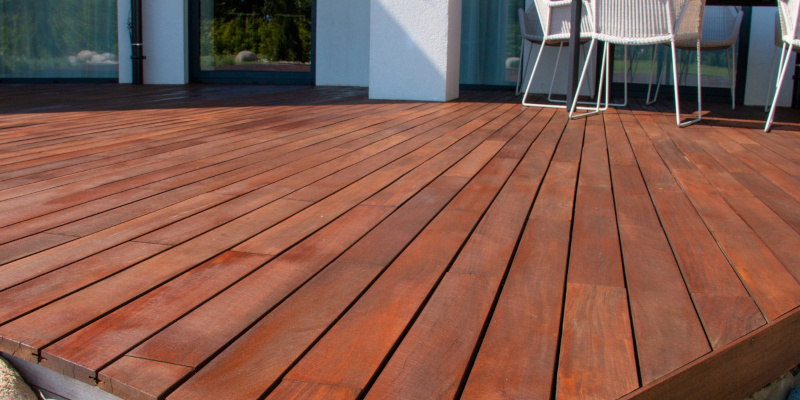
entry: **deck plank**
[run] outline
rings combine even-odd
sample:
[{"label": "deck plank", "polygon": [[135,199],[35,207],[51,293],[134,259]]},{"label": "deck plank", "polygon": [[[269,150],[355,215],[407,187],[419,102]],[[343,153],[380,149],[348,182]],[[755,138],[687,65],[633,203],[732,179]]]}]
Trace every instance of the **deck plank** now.
[{"label": "deck plank", "polygon": [[[261,371],[253,386],[263,392],[273,385],[291,364],[341,312],[384,268],[384,264],[362,264],[364,258],[359,257],[353,262],[348,261],[350,257],[346,253],[342,258],[324,271],[319,280],[310,281],[311,289],[304,288],[298,293],[296,301],[294,296],[256,325],[228,349],[177,391],[173,396],[182,397],[192,397],[206,390],[209,382],[217,381],[219,374],[227,374],[232,369],[240,371],[255,370]],[[436,211],[440,210],[458,191],[466,182],[465,178],[444,175],[421,193],[436,187],[440,181],[451,187],[439,195],[440,201],[437,205]],[[253,351],[253,346],[259,349],[258,353],[265,357],[253,357],[253,362],[261,364],[256,369],[247,364],[239,364],[237,360],[241,351]],[[307,309],[308,304],[316,304],[314,299],[321,298],[329,300],[323,302],[329,306],[311,310]],[[229,387],[229,393],[237,393],[235,388]],[[228,368],[232,363],[240,365],[233,368]],[[446,183],[455,180],[456,186]],[[411,206],[409,210],[417,210],[420,208]],[[423,213],[431,218],[435,213],[430,214]],[[342,276],[351,278],[342,281]],[[417,233],[421,226],[416,228]]]},{"label": "deck plank", "polygon": [[568,123],[533,207],[499,299],[463,393],[463,398],[485,398],[518,397],[547,398],[551,396],[551,387],[555,376],[569,245],[572,220],[574,192],[577,182],[578,168],[583,141],[584,120],[579,120]]},{"label": "deck plank", "polygon": [[[287,379],[310,381],[362,389],[366,387],[420,303],[427,295],[480,217],[481,210],[461,210],[459,198],[475,198],[472,192],[476,191],[491,201],[516,164],[508,165],[507,160],[514,160],[511,156],[521,157],[527,148],[512,143],[530,143],[538,133],[534,130],[523,130],[522,134],[513,139],[456,197],[411,244],[361,298],[287,375]],[[339,354],[363,352],[357,363],[342,364]],[[484,175],[493,178],[494,188],[488,188],[476,179]],[[389,327],[391,334],[385,335],[368,327],[375,326]],[[398,297],[404,288],[415,293],[413,298]],[[360,338],[352,337],[352,332],[364,331]],[[538,125],[549,119],[549,113],[545,113]],[[486,201],[474,204],[489,205]]]},{"label": "deck plank", "polygon": [[7,322],[24,314],[83,288],[89,285],[130,267],[162,251],[166,250],[166,246],[145,243],[127,242],[120,245],[66,266],[56,271],[39,277],[4,291],[0,291],[0,302],[3,306],[0,310],[0,324]]},{"label": "deck plank", "polygon": [[0,350],[127,399],[200,398],[552,398],[745,397],[800,360],[790,345],[800,305],[800,141],[798,116],[783,111],[773,133],[764,133],[761,110],[709,104],[702,123],[678,130],[669,98],[649,106],[632,97],[628,106],[571,122],[563,110],[521,107],[508,91],[464,91],[457,102],[370,101],[364,88],[227,85],[147,86],[64,84],[60,85],[2,85],[0,136],[0,303]]},{"label": "deck plank", "polygon": [[[660,143],[661,148],[668,148],[672,156],[664,158],[668,163],[674,160],[673,156],[682,157],[681,166],[675,165],[671,166],[673,174],[729,259],[733,266],[767,319],[771,321],[800,305],[800,285],[752,230],[715,190],[713,186],[670,139],[663,139]],[[650,135],[667,135],[659,128],[644,130]],[[641,117],[646,122],[652,121],[647,117]],[[673,128],[665,127],[668,131]],[[760,267],[754,268],[756,264]]]},{"label": "deck plank", "polygon": [[[376,271],[374,267],[366,269],[358,265],[381,265],[378,259],[369,263],[366,258],[358,257],[352,265],[347,260],[348,254],[366,249],[382,248],[384,253],[391,254],[387,248],[401,246],[412,239],[416,233],[442,206],[441,201],[446,201],[465,182],[466,178],[454,176],[444,178],[444,186],[435,183],[421,192],[372,232],[363,239],[368,243],[378,240],[385,241],[387,236],[394,241],[380,246],[369,244],[356,245],[353,249],[349,250],[335,263],[325,269],[320,276],[311,281],[308,285],[319,285],[318,281],[326,282],[346,276],[352,276],[354,279],[339,282],[358,288],[364,278],[368,282]],[[196,353],[196,351],[188,351],[183,354],[171,352],[172,356],[159,355],[160,343],[168,343],[172,341],[168,338],[178,335],[182,337],[194,337],[199,340],[219,342],[219,338],[233,338],[238,331],[234,328],[227,333],[211,332],[214,337],[208,337],[209,333],[207,329],[200,331],[194,330],[201,324],[189,322],[206,319],[215,320],[221,312],[232,322],[229,326],[244,329],[275,304],[275,300],[255,302],[254,310],[240,316],[231,316],[227,308],[215,306],[235,303],[237,296],[246,295],[252,303],[253,294],[234,288],[194,313],[187,316],[186,321],[180,321],[130,353],[137,357],[154,358],[171,362],[186,365],[198,365],[210,355],[208,351],[187,358],[186,353]],[[440,173],[434,169],[432,173],[420,167],[408,174],[415,178],[406,180],[414,185],[391,185],[374,197],[381,198],[383,193],[392,193],[390,198],[409,197],[419,189],[416,184],[425,181],[424,176],[428,175],[431,180]],[[280,262],[284,259],[291,263],[301,263],[317,271],[334,258],[337,252],[332,252],[327,258],[308,259],[309,250],[304,244],[310,242],[306,240],[298,248],[291,250],[273,262]],[[429,164],[437,166],[439,172],[461,158],[465,153],[479,145],[481,140],[460,141],[459,143],[472,143],[468,146],[453,146],[455,157],[435,157],[422,166]],[[307,304],[318,304],[313,301],[309,303],[293,300],[309,290],[305,288],[289,299],[287,303],[271,313],[268,318],[274,314],[289,313],[292,307],[301,307]],[[259,279],[275,280],[270,275],[262,274],[257,279],[249,279],[242,282],[243,287],[261,287],[265,285]],[[324,285],[308,293],[315,299],[327,290]],[[325,310],[317,310],[311,319],[315,325],[324,320],[322,315],[317,314]],[[340,234],[332,236],[347,246],[358,238],[349,241],[344,240]],[[358,207],[376,208],[374,202],[368,201],[363,205]],[[437,158],[450,159],[449,163],[436,163]],[[296,334],[287,336],[296,342],[300,338]],[[513,118],[516,112],[508,113],[508,119]],[[380,209],[392,210],[389,206],[382,205]],[[207,339],[199,339],[197,335],[203,335]],[[283,348],[287,351],[290,347],[286,344]],[[386,259],[383,263],[388,263],[391,259]],[[395,183],[403,183],[402,179]],[[364,277],[356,279],[360,274]],[[267,292],[270,296],[273,296],[272,292]],[[341,218],[334,221],[335,225]],[[402,240],[403,235],[408,239]],[[321,253],[317,249],[314,253]],[[400,252],[401,247],[395,251]],[[224,345],[224,341],[218,345]],[[289,330],[285,334],[293,331]],[[454,186],[458,182],[462,182]]]},{"label": "deck plank", "polygon": [[[561,118],[550,121],[529,149],[477,226],[456,259],[439,284],[368,393],[367,398],[449,398],[457,395],[479,341],[523,228],[526,218],[562,133],[566,121]],[[424,354],[440,361],[433,364],[417,357]],[[525,129],[535,129],[530,125]]]},{"label": "deck plank", "polygon": [[708,353],[711,349],[682,275],[657,216],[637,163],[619,118],[612,113],[606,113],[605,118],[611,176],[631,312],[638,363],[642,383],[646,385],[674,370]]},{"label": "deck plank", "polygon": [[38,361],[40,350],[58,339],[182,273],[229,249],[236,244],[306,207],[309,203],[282,199],[265,206],[201,236],[165,251],[105,280],[57,301],[0,327],[0,336],[5,338],[0,344],[0,349],[21,358]]},{"label": "deck plank", "polygon": [[622,122],[662,225],[703,324],[705,332],[713,348],[719,348],[766,323],[760,311],[703,221],[699,216],[639,123],[630,117],[620,116]]},{"label": "deck plank", "polygon": [[565,298],[564,315],[555,395],[560,398],[618,398],[640,387],[634,350],[631,321],[612,191],[607,148],[602,119],[598,117],[588,117],[575,202],[575,211]]}]

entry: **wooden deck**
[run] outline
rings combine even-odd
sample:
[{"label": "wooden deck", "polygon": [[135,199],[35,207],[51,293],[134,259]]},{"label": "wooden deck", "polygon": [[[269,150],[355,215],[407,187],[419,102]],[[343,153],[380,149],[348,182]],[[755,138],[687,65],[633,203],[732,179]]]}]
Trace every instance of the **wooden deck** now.
[{"label": "wooden deck", "polygon": [[772,134],[761,132],[766,115],[757,108],[730,109],[714,104],[703,125],[676,129],[670,101],[651,109],[637,104],[583,120],[569,121],[562,110],[524,108],[507,92],[465,92],[457,103],[369,102],[364,89],[241,86],[134,87],[121,85],[4,85],[0,111],[0,351],[37,363],[127,399],[484,398],[744,398],[800,361],[800,112],[780,109]]}]

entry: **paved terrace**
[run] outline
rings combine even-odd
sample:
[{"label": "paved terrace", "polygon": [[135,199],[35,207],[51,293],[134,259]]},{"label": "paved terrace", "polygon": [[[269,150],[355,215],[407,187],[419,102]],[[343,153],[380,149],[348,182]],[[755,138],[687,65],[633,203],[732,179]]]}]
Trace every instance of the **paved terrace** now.
[{"label": "paved terrace", "polygon": [[444,398],[744,398],[800,361],[800,118],[795,110],[780,110],[773,134],[761,132],[765,115],[760,109],[712,105],[705,124],[676,129],[670,101],[649,109],[638,104],[584,120],[569,121],[562,110],[524,108],[507,92],[465,92],[459,102],[435,103],[368,101],[364,89],[237,86],[137,87],[99,84],[3,86],[0,108],[0,350],[99,387],[125,399]]}]

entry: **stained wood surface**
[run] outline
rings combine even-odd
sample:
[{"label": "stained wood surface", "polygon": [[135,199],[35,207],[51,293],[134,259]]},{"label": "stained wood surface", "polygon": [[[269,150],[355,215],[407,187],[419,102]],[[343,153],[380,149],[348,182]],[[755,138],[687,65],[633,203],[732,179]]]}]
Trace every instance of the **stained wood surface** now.
[{"label": "stained wood surface", "polygon": [[668,101],[646,106],[633,98],[629,107],[570,122],[563,110],[523,108],[509,92],[463,92],[460,101],[441,103],[369,101],[365,89],[252,86],[135,87],[116,85],[3,85],[0,133],[0,350],[97,386],[124,399],[491,398],[715,398],[747,395],[800,361],[796,343],[800,282],[800,118],[781,109],[772,134],[760,132],[760,111],[711,104],[702,124],[678,130]]}]

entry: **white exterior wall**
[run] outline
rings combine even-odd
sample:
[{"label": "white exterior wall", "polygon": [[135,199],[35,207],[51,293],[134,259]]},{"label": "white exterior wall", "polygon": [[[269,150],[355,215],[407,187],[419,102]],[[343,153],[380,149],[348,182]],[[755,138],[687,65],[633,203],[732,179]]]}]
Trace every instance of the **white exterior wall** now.
[{"label": "white exterior wall", "polygon": [[[760,7],[752,7],[752,13],[749,51],[748,56],[745,95],[745,104],[763,106],[765,102],[766,90],[770,90],[770,95],[767,103],[771,104],[773,98],[777,68],[777,60],[773,73],[770,69],[776,48],[774,44],[775,14],[778,7]],[[787,70],[779,98],[778,106],[787,107],[791,106],[792,90],[792,76],[794,72],[794,66],[796,53],[792,53],[789,70]],[[780,51],[778,47],[778,60],[780,56]]]},{"label": "white exterior wall", "polygon": [[[151,1],[145,0],[142,7],[143,29],[143,51],[146,58],[144,62],[144,84],[186,84],[189,78],[188,69],[188,0],[165,0]],[[127,25],[130,14],[130,0],[118,0],[118,24],[120,83],[132,83],[132,73],[130,37]]]},{"label": "white exterior wall", "polygon": [[317,0],[316,41],[316,84],[320,86],[360,86],[365,87],[369,85],[370,11],[370,0]]},{"label": "white exterior wall", "polygon": [[448,101],[458,97],[459,68],[460,58],[461,0],[370,0],[370,32],[369,97],[375,99],[415,100],[430,101]]}]

